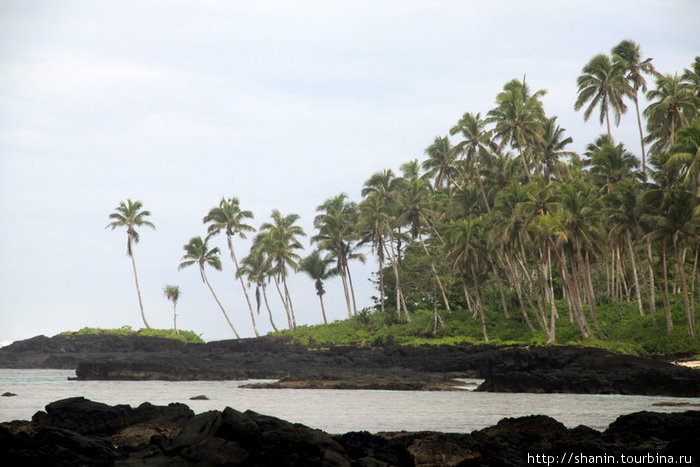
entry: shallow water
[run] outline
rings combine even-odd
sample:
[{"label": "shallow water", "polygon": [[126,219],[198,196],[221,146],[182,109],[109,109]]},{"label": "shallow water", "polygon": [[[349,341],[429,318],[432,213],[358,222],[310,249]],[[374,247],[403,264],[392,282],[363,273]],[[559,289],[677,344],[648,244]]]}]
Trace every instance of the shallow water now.
[{"label": "shallow water", "polygon": [[[466,390],[445,392],[285,389],[252,389],[239,387],[252,381],[202,381],[180,382],[152,381],[70,381],[66,379],[75,373],[71,370],[16,370],[0,369],[0,394],[7,392],[17,393],[15,397],[0,397],[0,421],[27,420],[48,403],[68,397],[80,396],[109,404],[128,404],[134,407],[145,401],[158,405],[166,405],[171,402],[184,402],[197,413],[212,410],[221,410],[228,406],[241,411],[251,410],[333,433],[366,430],[371,432],[388,431],[415,431],[468,432],[496,424],[501,418],[540,414],[550,415],[570,428],[582,424],[602,431],[620,415],[643,410],[662,412],[686,411],[689,407],[654,407],[654,403],[666,401],[700,403],[699,398],[683,398],[603,395],[481,393]],[[196,395],[206,395],[211,400],[189,400]]]}]

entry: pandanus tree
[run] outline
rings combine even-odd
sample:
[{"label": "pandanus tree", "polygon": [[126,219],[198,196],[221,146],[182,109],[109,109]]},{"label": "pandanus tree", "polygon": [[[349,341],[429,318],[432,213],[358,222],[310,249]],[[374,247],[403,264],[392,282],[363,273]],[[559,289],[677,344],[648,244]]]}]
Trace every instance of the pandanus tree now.
[{"label": "pandanus tree", "polygon": [[163,290],[164,296],[172,303],[173,309],[173,334],[178,335],[179,333],[177,326],[177,303],[180,297],[181,293],[179,287],[174,285],[166,285]]},{"label": "pandanus tree", "polygon": [[613,142],[610,120],[610,113],[614,113],[615,125],[619,124],[622,114],[626,112],[626,107],[623,97],[632,95],[631,89],[624,75],[624,67],[622,63],[611,60],[609,56],[604,54],[599,54],[592,58],[582,69],[582,74],[577,78],[578,94],[574,107],[576,111],[585,107],[583,116],[586,122],[598,107],[600,124],[606,123],[608,139]]},{"label": "pandanus tree", "polygon": [[236,338],[241,338],[230,319],[224,307],[214,291],[206,275],[205,266],[210,266],[219,271],[223,268],[219,256],[220,252],[218,247],[208,249],[207,241],[198,236],[192,238],[183,248],[185,252],[179,265],[178,270],[194,265],[198,265],[202,280],[207,286],[215,301],[219,307]]},{"label": "pandanus tree", "polygon": [[338,270],[329,266],[336,261],[330,257],[322,257],[318,250],[314,250],[311,254],[303,259],[299,265],[299,269],[307,274],[314,282],[316,293],[319,298],[324,325],[328,323],[323,298],[324,293],[325,295],[324,281],[336,275]]},{"label": "pandanus tree", "polygon": [[155,229],[155,225],[146,219],[152,214],[148,211],[142,209],[144,204],[140,201],[133,201],[128,198],[126,202],[122,201],[108,217],[114,220],[105,227],[113,230],[118,227],[126,227],[127,233],[127,255],[131,260],[134,278],[142,320],[147,329],[151,329],[146,319],[138,278],[133,250],[134,244],[138,243],[140,237],[136,227],[149,227]]},{"label": "pandanus tree", "polygon": [[252,219],[253,215],[251,211],[241,210],[239,201],[236,197],[227,199],[222,197],[218,207],[212,208],[204,218],[202,223],[209,224],[207,239],[218,234],[222,231],[226,232],[227,243],[231,258],[235,267],[235,277],[239,279],[246,301],[249,310],[253,328],[255,335],[259,337],[255,316],[250,299],[242,278],[238,273],[240,268],[233,245],[233,237],[238,236],[244,240],[246,237],[245,232],[252,232],[256,230],[253,227],[245,223],[245,219]]}]

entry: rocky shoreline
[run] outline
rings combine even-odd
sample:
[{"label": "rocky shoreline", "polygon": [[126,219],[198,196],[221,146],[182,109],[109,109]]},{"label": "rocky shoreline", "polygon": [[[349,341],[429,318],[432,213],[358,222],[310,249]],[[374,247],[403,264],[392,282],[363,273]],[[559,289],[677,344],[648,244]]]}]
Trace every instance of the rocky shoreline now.
[{"label": "rocky shoreline", "polygon": [[240,412],[232,408],[195,415],[184,403],[158,407],[145,403],[135,408],[125,405],[110,406],[79,397],[52,402],[30,420],[0,423],[0,449],[4,465],[41,465],[64,466],[87,465],[195,465],[272,466],[461,466],[517,466],[569,459],[569,463],[622,463],[623,455],[628,464],[643,457],[692,465],[700,459],[700,410],[669,414],[642,412],[621,416],[603,432],[583,426],[570,429],[550,417],[538,415],[501,420],[497,425],[467,434],[424,432],[403,432],[371,434],[367,432],[332,434],[250,411]]},{"label": "rocky shoreline", "polygon": [[375,347],[331,346],[301,346],[287,338],[275,337],[210,342],[206,344],[187,344],[177,340],[138,336],[90,335],[59,335],[51,338],[39,336],[0,348],[0,368],[41,368],[74,369],[79,380],[219,380],[274,379],[279,381],[270,387],[409,390],[455,390],[459,383],[453,378],[476,378],[485,380],[476,390],[497,392],[574,393],[599,394],[653,395],[680,397],[700,397],[700,371],[662,361],[616,354],[599,349],[570,346],[533,346],[457,345],[407,347],[389,343]]}]

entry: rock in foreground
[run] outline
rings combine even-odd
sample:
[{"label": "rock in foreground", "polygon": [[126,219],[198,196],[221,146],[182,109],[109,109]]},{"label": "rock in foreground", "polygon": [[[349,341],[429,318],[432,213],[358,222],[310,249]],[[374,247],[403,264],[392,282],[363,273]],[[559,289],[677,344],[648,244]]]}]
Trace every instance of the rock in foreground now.
[{"label": "rock in foreground", "polygon": [[700,457],[700,411],[667,414],[644,412],[621,416],[603,433],[583,426],[569,429],[550,417],[538,415],[503,420],[494,426],[468,434],[452,434],[428,432],[371,434],[366,432],[353,432],[337,436],[250,411],[240,412],[231,408],[195,415],[182,403],[159,407],[145,403],[136,408],[121,405],[109,406],[81,398],[72,398],[48,404],[45,412],[38,412],[31,422],[0,423],[0,450],[3,454],[3,465],[185,465],[284,466],[518,466],[568,458],[571,463],[623,463],[623,457],[629,464],[645,455],[669,463],[696,465]]}]

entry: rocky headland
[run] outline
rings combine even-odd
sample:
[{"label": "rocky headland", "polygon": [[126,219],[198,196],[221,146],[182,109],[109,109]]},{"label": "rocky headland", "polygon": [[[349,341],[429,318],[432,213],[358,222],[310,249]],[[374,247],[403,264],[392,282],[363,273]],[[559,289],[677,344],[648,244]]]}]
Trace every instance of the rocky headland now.
[{"label": "rocky headland", "polygon": [[669,414],[642,412],[621,416],[603,432],[583,426],[570,429],[550,417],[538,415],[501,420],[497,425],[467,434],[424,432],[371,433],[363,432],[332,434],[250,411],[241,412],[231,408],[195,415],[188,406],[181,404],[158,406],[145,403],[135,408],[124,405],[110,406],[79,397],[52,402],[30,420],[0,423],[0,449],[3,465],[41,465],[64,466],[87,465],[205,465],[256,466],[433,466],[520,466],[529,464],[580,463],[596,465],[611,463],[676,463],[695,465],[700,456],[700,410]]},{"label": "rocky headland", "polygon": [[216,341],[203,344],[188,344],[177,340],[139,336],[89,335],[66,334],[52,337],[38,336],[0,348],[0,368],[42,368],[75,369],[77,378],[83,380],[217,380],[274,379],[279,381],[265,387],[424,390],[454,390],[459,384],[453,378],[477,378],[485,380],[476,390],[498,392],[578,393],[700,397],[700,371],[675,365],[664,361],[616,354],[601,349],[570,346],[535,346],[453,345],[409,347],[391,344],[371,347],[349,346],[302,346],[286,338],[268,336],[254,339]]}]

